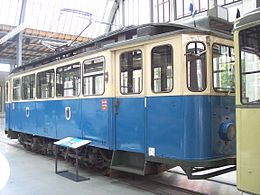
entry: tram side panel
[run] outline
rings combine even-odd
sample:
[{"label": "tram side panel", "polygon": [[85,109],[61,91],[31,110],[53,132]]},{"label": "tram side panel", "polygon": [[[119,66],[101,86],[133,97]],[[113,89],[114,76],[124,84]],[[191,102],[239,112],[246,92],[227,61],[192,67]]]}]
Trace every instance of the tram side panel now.
[{"label": "tram side panel", "polygon": [[88,139],[92,141],[92,145],[99,147],[109,149],[107,148],[112,149],[112,113],[113,98],[87,98],[86,99],[82,99],[82,103],[81,122],[82,135],[83,139]]},{"label": "tram side panel", "polygon": [[5,116],[5,131],[8,131],[10,128],[10,104],[11,103],[7,102],[5,104],[5,113],[6,111]]},{"label": "tram side panel", "polygon": [[144,136],[145,122],[144,118],[145,118],[144,98],[142,97],[136,97],[134,98],[119,98],[116,100],[120,103],[119,104],[118,108],[116,110],[115,121],[115,128],[116,150],[120,150],[140,153],[144,153],[144,143],[145,139]]},{"label": "tram side panel", "polygon": [[80,128],[80,123],[81,107],[81,103],[80,99],[72,99],[70,100],[65,99],[61,100],[58,100],[55,102],[56,106],[56,119],[57,137],[58,139],[62,139],[66,137],[82,137],[82,132]]},{"label": "tram side panel", "polygon": [[153,156],[171,158],[179,158],[177,159],[183,158],[184,142],[184,133],[183,129],[184,125],[183,100],[183,96],[179,96],[173,97],[175,96],[166,97],[161,96],[157,97],[152,97],[148,98],[147,113],[147,132],[146,136],[148,149],[147,152],[149,156]]},{"label": "tram side panel", "polygon": [[50,100],[48,101],[37,101],[36,104],[37,120],[36,118],[37,127],[37,131],[39,136],[47,137],[52,138],[57,138],[56,127],[56,101]]},{"label": "tram side panel", "polygon": [[238,164],[237,171],[237,182],[238,188],[244,191],[252,192],[258,194],[260,191],[259,183],[260,173],[260,166],[259,168],[260,163],[259,142],[260,135],[259,126],[259,120],[260,112],[259,108],[240,108],[242,109],[237,108],[237,113],[236,111],[237,117],[237,141],[238,139],[237,150],[239,151],[237,157]]},{"label": "tram side panel", "polygon": [[147,120],[147,137],[148,155],[153,155],[153,153],[149,153],[149,149],[155,152],[156,157],[164,157],[182,160],[201,160],[217,158],[235,154],[235,140],[231,141],[232,142],[224,140],[220,137],[220,127],[225,123],[231,122],[234,123],[234,105],[228,103],[234,99],[234,97],[216,96],[209,96],[198,95],[194,96],[181,96],[149,98]]},{"label": "tram side panel", "polygon": [[22,125],[22,121],[20,115],[22,112],[22,107],[20,103],[16,102],[12,102],[10,106],[11,106],[10,111],[10,129],[11,129],[18,132],[23,132]]},{"label": "tram side panel", "polygon": [[36,120],[37,116],[36,105],[35,101],[32,101],[28,102],[20,102],[16,104],[19,104],[20,109],[19,110],[19,120],[21,120],[21,131],[25,133],[33,134],[37,135],[38,134],[36,126]]},{"label": "tram side panel", "polygon": [[180,158],[187,160],[202,160],[211,159],[215,157],[212,153],[212,143],[213,139],[212,138],[213,130],[211,126],[212,121],[211,114],[211,109],[210,100],[211,96],[195,95],[189,95],[183,97],[184,99],[183,103],[184,121],[183,132],[184,136],[183,149],[183,156]]},{"label": "tram side panel", "polygon": [[184,158],[188,160],[196,159],[199,160],[207,160],[220,158],[235,155],[235,139],[228,140],[228,131],[224,126],[227,124],[234,124],[234,97],[230,96],[223,96],[209,95],[211,96],[201,95],[202,96],[196,95],[198,96],[188,96],[185,98],[184,115],[185,125],[184,129],[185,133],[185,143]]},{"label": "tram side panel", "polygon": [[222,157],[230,155],[231,156],[236,154],[236,146],[235,131],[231,131],[231,129],[228,129],[234,127],[235,123],[235,96],[231,95],[228,96],[224,95],[219,95],[217,96],[211,96],[211,106],[212,111],[211,115],[212,119],[212,155],[216,157]]}]

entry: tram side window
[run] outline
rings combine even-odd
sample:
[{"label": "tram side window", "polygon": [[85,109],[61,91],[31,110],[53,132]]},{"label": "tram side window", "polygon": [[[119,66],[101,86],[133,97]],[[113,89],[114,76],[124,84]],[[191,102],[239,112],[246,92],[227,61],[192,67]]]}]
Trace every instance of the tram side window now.
[{"label": "tram side window", "polygon": [[37,98],[41,99],[50,98],[54,97],[54,82],[55,74],[53,69],[42,72],[38,73],[37,74]]},{"label": "tram side window", "polygon": [[241,82],[241,88],[240,86],[241,94],[241,102],[244,104],[260,104],[260,43],[260,25],[251,28],[240,31],[239,35],[240,47],[240,66],[241,76],[240,74]]},{"label": "tram side window", "polygon": [[223,45],[217,44],[213,44],[213,87],[216,91],[221,92],[234,92],[235,90],[235,85],[234,68],[235,62],[234,49],[231,47]]},{"label": "tram side window", "polygon": [[5,101],[8,102],[9,102],[9,84],[10,83],[6,82],[5,87]]},{"label": "tram side window", "polygon": [[22,99],[26,100],[31,99],[33,99],[35,95],[35,74],[31,74],[33,75],[30,75],[22,77]]},{"label": "tram side window", "polygon": [[168,45],[163,45],[165,46],[160,46],[152,48],[152,65],[151,63],[152,69],[152,76],[151,74],[152,81],[151,85],[153,92],[157,93],[160,92],[168,92],[172,90],[173,86],[173,64],[172,47]]},{"label": "tram side window", "polygon": [[13,79],[13,100],[20,100],[20,78],[16,78],[18,79]]},{"label": "tram side window", "polygon": [[69,97],[78,96],[80,93],[80,63],[74,63],[76,64],[72,64],[57,68],[56,73],[56,96],[59,97]]},{"label": "tram side window", "polygon": [[188,87],[190,91],[202,91],[206,89],[206,53],[205,46],[203,43],[199,42],[189,42],[186,48],[187,72],[187,81]]},{"label": "tram side window", "polygon": [[105,61],[104,57],[100,57],[98,58],[86,60],[83,63],[84,68],[83,73],[83,95],[100,95],[104,93],[104,65]]},{"label": "tram side window", "polygon": [[121,54],[120,57],[120,90],[122,94],[136,94],[141,93],[142,89],[142,52],[139,50],[133,50],[135,51],[126,52]]}]

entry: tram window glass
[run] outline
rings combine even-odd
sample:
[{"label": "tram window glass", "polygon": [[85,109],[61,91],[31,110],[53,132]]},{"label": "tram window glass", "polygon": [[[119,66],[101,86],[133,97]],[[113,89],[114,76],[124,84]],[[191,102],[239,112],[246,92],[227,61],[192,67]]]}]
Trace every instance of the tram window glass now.
[{"label": "tram window glass", "polygon": [[152,76],[151,74],[152,81],[151,85],[153,92],[157,93],[160,92],[168,92],[172,90],[173,86],[173,72],[172,47],[168,45],[163,45],[165,46],[160,46],[152,48],[152,65],[151,63],[152,68],[151,73],[152,71]]},{"label": "tram window glass", "polygon": [[203,43],[199,42],[191,42],[187,44],[186,50],[187,70],[187,84],[190,91],[202,91],[206,89],[206,53],[205,46]]},{"label": "tram window glass", "polygon": [[222,92],[234,92],[235,90],[235,79],[234,72],[235,60],[234,51],[233,47],[217,44],[213,44],[213,87],[215,91]]},{"label": "tram window glass", "polygon": [[20,78],[16,78],[18,79],[13,79],[13,100],[20,100]]},{"label": "tram window glass", "polygon": [[120,57],[120,78],[121,76],[120,83],[120,90],[122,94],[136,94],[141,93],[142,89],[142,52],[139,50],[133,50],[135,51],[126,52],[121,54]]},{"label": "tram window glass", "polygon": [[3,97],[2,99],[3,95],[2,86],[0,84],[0,112],[4,111],[2,109],[2,105]]},{"label": "tram window glass", "polygon": [[37,98],[41,99],[50,98],[54,97],[54,84],[55,74],[53,69],[42,72],[38,73],[37,74]]},{"label": "tram window glass", "polygon": [[83,95],[100,95],[104,93],[104,67],[105,61],[104,57],[99,57],[97,58],[86,60],[83,62],[84,67],[83,72]]},{"label": "tram window glass", "polygon": [[35,95],[35,75],[33,74],[31,75],[30,75],[22,77],[22,99],[26,100],[31,99],[33,99]]},{"label": "tram window glass", "polygon": [[240,88],[241,92],[241,102],[244,104],[260,104],[260,44],[259,46],[260,40],[260,25],[255,27],[254,27],[244,30],[243,30],[239,33],[240,49],[240,68],[241,76],[240,74],[241,84]]},{"label": "tram window glass", "polygon": [[80,63],[74,63],[76,64],[72,64],[57,68],[56,73],[56,96],[59,97],[69,97],[78,96],[80,93]]},{"label": "tram window glass", "polygon": [[6,82],[5,87],[5,101],[8,102],[9,102],[9,93],[8,92],[9,88],[9,84],[10,83]]}]

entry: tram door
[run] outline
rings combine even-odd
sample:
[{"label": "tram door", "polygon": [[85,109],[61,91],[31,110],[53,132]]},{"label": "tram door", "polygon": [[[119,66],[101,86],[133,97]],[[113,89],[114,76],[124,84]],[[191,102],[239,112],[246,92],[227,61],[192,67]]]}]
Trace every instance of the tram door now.
[{"label": "tram door", "polygon": [[145,116],[144,96],[143,71],[143,51],[139,48],[138,49],[116,52],[116,85],[115,90],[116,98],[114,103],[115,105],[115,149],[119,150],[135,152],[144,152],[144,140],[145,124],[144,120]]}]

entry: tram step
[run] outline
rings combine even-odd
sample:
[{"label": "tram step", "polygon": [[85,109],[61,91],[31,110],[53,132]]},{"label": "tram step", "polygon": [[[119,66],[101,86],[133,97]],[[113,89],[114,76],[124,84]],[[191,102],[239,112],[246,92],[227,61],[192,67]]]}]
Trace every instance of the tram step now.
[{"label": "tram step", "polygon": [[144,171],[140,169],[135,168],[126,166],[124,165],[118,165],[116,166],[112,166],[110,167],[111,169],[121,171],[135,174],[140,175],[144,175]]},{"label": "tram step", "polygon": [[145,173],[145,158],[144,154],[140,153],[131,152],[123,151],[114,151],[112,159],[110,168],[116,170],[132,173],[140,175],[144,175]]}]

